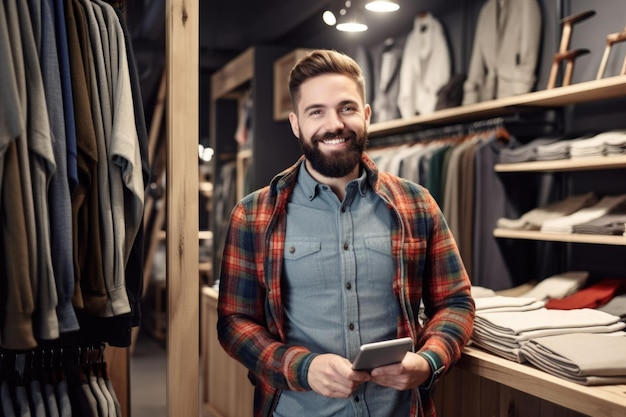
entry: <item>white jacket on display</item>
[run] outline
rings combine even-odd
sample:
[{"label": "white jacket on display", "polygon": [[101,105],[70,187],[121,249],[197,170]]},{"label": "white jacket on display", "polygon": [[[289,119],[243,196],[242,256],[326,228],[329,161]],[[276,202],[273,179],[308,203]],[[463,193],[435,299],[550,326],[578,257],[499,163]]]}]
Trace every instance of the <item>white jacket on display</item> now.
[{"label": "white jacket on display", "polygon": [[406,118],[419,114],[428,114],[434,112],[437,101],[437,92],[449,81],[451,72],[451,62],[449,49],[441,23],[430,13],[421,13],[415,18],[413,29],[408,35],[404,49],[404,55],[400,71],[400,88],[398,98],[398,105],[402,117]]},{"label": "white jacket on display", "polygon": [[541,31],[541,13],[537,0],[488,0],[483,6],[479,14],[467,79],[464,85],[464,94],[463,105],[526,93],[531,91],[535,82],[535,72],[538,56]]}]

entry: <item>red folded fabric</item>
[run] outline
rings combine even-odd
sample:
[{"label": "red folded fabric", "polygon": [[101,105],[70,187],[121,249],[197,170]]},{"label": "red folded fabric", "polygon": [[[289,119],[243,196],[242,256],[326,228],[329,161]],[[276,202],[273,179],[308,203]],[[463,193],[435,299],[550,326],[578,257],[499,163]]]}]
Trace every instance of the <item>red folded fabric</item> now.
[{"label": "red folded fabric", "polygon": [[567,310],[583,308],[596,308],[606,304],[624,288],[626,288],[626,279],[604,279],[580,290],[570,296],[560,299],[551,299],[547,301],[545,307],[549,309],[558,309]]}]

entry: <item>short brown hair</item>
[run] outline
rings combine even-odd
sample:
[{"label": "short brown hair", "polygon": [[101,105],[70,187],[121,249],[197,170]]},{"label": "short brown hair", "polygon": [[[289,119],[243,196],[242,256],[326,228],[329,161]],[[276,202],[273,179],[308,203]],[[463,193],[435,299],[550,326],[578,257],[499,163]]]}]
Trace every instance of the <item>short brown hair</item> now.
[{"label": "short brown hair", "polygon": [[366,95],[364,78],[360,67],[352,58],[345,54],[334,50],[315,50],[310,52],[298,61],[290,71],[288,79],[289,90],[293,108],[297,113],[297,103],[299,99],[300,89],[301,84],[311,78],[325,74],[341,74],[347,76],[356,83],[364,103]]}]

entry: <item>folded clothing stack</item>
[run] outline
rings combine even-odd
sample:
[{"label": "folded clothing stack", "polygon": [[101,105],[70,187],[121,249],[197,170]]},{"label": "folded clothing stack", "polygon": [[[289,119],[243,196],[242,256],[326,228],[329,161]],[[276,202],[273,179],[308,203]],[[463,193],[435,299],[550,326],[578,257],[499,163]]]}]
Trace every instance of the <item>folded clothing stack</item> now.
[{"label": "folded clothing stack", "polygon": [[543,371],[564,379],[583,385],[595,385],[618,384],[626,383],[626,332],[622,331],[611,335],[586,333],[574,333],[534,338],[529,340],[520,347],[519,354],[522,358]]},{"label": "folded clothing stack", "polygon": [[589,138],[577,140],[572,143],[570,147],[570,158],[574,159],[576,158],[601,157],[605,155],[605,144],[604,137],[599,134]]},{"label": "folded clothing stack", "polygon": [[621,204],[626,202],[626,194],[610,195],[602,197],[598,202],[591,206],[583,208],[569,215],[557,218],[549,219],[543,222],[541,226],[541,231],[548,233],[573,233],[573,227],[599,218],[607,214],[617,207]]},{"label": "folded clothing stack", "polygon": [[518,230],[540,230],[543,223],[550,219],[561,218],[584,208],[589,207],[597,203],[599,199],[595,193],[591,192],[573,195],[569,196],[564,199],[552,202],[540,207],[530,210],[517,219],[501,218],[497,220],[497,227],[502,228]]},{"label": "folded clothing stack", "polygon": [[572,295],[585,286],[589,276],[589,271],[568,271],[545,278],[528,291],[520,295],[522,297],[531,297],[539,300],[560,299]]},{"label": "folded clothing stack", "polygon": [[626,201],[613,208],[603,216],[585,223],[573,225],[573,233],[603,235],[623,235],[626,230]]},{"label": "folded clothing stack", "polygon": [[537,138],[528,143],[515,147],[500,149],[499,160],[500,163],[515,163],[533,161],[537,160],[538,154],[538,147],[543,146],[557,142],[560,139],[557,137],[548,137],[544,138]]},{"label": "folded clothing stack", "polygon": [[[492,353],[510,360],[522,363],[527,360],[518,353],[522,344],[533,338],[562,334],[579,333],[598,333],[609,334],[622,331],[626,326],[618,317],[602,311],[591,309],[559,310],[551,310],[542,307],[526,311],[489,311],[491,308],[483,309],[477,304],[472,343]],[[535,299],[527,298],[528,304],[522,304],[522,308],[537,304]],[[476,302],[482,300],[477,298]]]},{"label": "folded clothing stack", "polygon": [[568,309],[597,308],[606,304],[612,299],[626,290],[626,280],[621,278],[605,278],[590,284],[570,295],[555,299],[551,299],[546,302],[546,308],[566,310]]}]

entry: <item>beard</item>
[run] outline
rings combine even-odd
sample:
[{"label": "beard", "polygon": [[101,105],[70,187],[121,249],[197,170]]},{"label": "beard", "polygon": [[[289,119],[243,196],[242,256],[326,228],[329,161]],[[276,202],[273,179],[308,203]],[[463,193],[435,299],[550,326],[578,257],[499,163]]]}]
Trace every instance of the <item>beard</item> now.
[{"label": "beard", "polygon": [[[353,131],[345,132],[340,131],[313,136],[310,141],[299,139],[300,146],[306,159],[309,161],[313,169],[322,175],[329,178],[341,178],[351,173],[355,167],[360,163],[367,141],[367,133],[359,136]],[[345,137],[350,146],[345,150],[326,153],[320,150],[318,143],[330,138]]]}]

